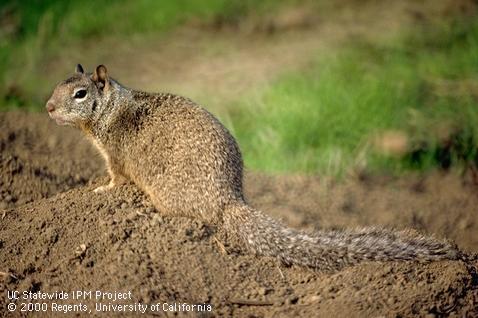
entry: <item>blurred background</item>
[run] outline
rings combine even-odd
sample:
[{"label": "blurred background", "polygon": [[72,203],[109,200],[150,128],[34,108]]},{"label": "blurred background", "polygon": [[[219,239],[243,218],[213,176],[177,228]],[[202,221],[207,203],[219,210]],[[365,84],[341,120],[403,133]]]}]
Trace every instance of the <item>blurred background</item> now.
[{"label": "blurred background", "polygon": [[326,0],[213,0],[63,1],[35,0],[20,1],[2,0],[0,4],[0,111],[22,110],[43,112],[44,104],[56,83],[72,74],[76,63],[80,63],[90,72],[97,64],[106,64],[111,76],[128,87],[153,92],[173,92],[195,100],[221,119],[239,141],[247,168],[272,173],[308,173],[338,176],[365,171],[399,174],[415,171],[423,172],[439,169],[451,169],[477,176],[478,152],[478,1],[468,0],[390,1]]}]

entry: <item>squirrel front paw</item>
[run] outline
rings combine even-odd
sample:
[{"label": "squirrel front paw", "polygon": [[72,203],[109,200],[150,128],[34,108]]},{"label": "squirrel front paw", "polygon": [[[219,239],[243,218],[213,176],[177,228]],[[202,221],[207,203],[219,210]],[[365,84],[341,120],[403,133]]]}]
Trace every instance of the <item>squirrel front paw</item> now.
[{"label": "squirrel front paw", "polygon": [[95,193],[103,193],[108,191],[119,185],[121,185],[127,182],[127,179],[120,175],[114,174],[116,175],[112,175],[112,176],[109,183],[106,185],[100,186],[95,189],[94,190]]},{"label": "squirrel front paw", "polygon": [[110,183],[106,185],[100,186],[93,190],[94,193],[103,193],[108,191],[114,188],[115,184],[112,182],[110,182]]}]

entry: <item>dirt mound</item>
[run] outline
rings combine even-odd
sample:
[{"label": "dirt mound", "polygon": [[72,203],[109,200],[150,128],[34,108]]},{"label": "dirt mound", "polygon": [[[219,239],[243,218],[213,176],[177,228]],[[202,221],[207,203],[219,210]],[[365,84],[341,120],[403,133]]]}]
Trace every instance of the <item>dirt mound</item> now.
[{"label": "dirt mound", "polygon": [[[0,213],[0,286],[0,311],[8,317],[6,291],[72,292],[77,290],[131,293],[132,299],[121,303],[211,305],[211,316],[280,317],[303,316],[389,316],[440,315],[478,316],[478,280],[476,259],[418,264],[413,262],[365,263],[333,274],[317,273],[304,268],[280,266],[273,258],[257,257],[243,252],[221,232],[199,221],[161,216],[142,193],[131,183],[104,194],[93,194],[94,187],[105,182],[101,160],[79,133],[70,128],[56,127],[44,114],[4,113],[0,115],[0,188],[2,209]],[[478,252],[476,209],[478,202],[477,189],[465,183],[457,176],[435,174],[425,178],[412,177],[401,179],[383,178],[353,179],[338,183],[317,177],[291,176],[267,176],[249,173],[246,178],[247,195],[254,205],[295,227],[310,230],[320,227],[331,228],[364,225],[383,225],[401,228],[411,226],[429,233],[452,238],[465,250]],[[96,301],[86,299],[82,302],[94,310]],[[68,299],[57,303],[77,304],[79,300]],[[161,312],[160,315],[173,316],[173,312]],[[102,312],[102,316],[111,316],[113,312]],[[106,299],[102,304],[117,304]],[[180,315],[198,315],[182,311]],[[39,313],[49,317],[52,312]],[[148,317],[156,314],[148,310]]]},{"label": "dirt mound", "polygon": [[56,126],[49,122],[47,115],[36,114],[32,115],[18,112],[0,113],[0,170],[2,174],[0,181],[0,208],[13,207],[58,193],[79,185],[84,185],[93,177],[101,175],[102,171],[102,164],[97,155],[85,138],[72,129]]}]

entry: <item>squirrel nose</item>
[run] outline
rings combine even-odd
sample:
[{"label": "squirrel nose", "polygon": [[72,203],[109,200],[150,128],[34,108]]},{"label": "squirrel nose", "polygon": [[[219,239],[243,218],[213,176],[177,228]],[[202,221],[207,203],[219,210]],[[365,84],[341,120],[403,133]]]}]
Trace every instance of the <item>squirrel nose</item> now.
[{"label": "squirrel nose", "polygon": [[48,101],[46,105],[46,108],[48,112],[53,112],[55,109],[56,108],[54,103],[52,101]]}]

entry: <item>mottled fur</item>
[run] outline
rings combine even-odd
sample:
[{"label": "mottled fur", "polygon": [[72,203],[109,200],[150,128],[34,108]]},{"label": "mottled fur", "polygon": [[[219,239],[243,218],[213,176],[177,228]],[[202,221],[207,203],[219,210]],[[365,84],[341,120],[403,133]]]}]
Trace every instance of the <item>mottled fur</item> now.
[{"label": "mottled fur", "polygon": [[[111,180],[109,185],[98,188],[97,192],[106,190],[125,180],[131,180],[150,196],[155,206],[161,213],[192,218],[199,218],[211,224],[224,227],[225,232],[241,239],[246,247],[258,254],[278,257],[284,264],[298,264],[321,270],[334,270],[365,260],[415,260],[426,261],[457,258],[460,254],[454,245],[408,231],[393,232],[381,229],[365,229],[341,231],[323,231],[308,235],[286,227],[248,205],[243,196],[242,183],[243,165],[240,151],[235,140],[222,124],[207,111],[188,99],[170,94],[154,94],[135,91],[122,86],[108,77],[105,66],[99,66],[93,74],[85,74],[80,66],[75,75],[58,85],[47,105],[51,117],[63,124],[69,124],[80,128],[86,133],[105,158]],[[79,89],[86,89],[87,95],[82,101],[72,96]]]}]

